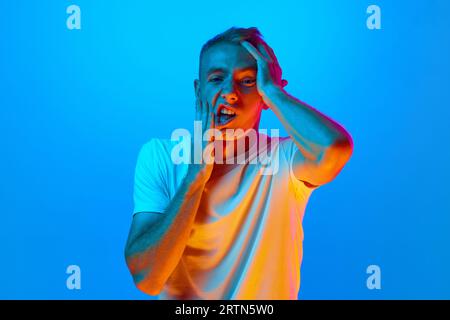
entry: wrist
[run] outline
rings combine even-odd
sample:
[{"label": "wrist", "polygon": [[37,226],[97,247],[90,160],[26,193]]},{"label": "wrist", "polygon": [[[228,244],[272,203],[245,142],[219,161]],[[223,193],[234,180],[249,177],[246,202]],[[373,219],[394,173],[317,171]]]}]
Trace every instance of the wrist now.
[{"label": "wrist", "polygon": [[274,84],[272,84],[264,87],[261,91],[263,92],[262,97],[263,100],[265,104],[271,108],[275,107],[276,106],[276,102],[283,98],[286,94],[286,93],[281,87]]}]

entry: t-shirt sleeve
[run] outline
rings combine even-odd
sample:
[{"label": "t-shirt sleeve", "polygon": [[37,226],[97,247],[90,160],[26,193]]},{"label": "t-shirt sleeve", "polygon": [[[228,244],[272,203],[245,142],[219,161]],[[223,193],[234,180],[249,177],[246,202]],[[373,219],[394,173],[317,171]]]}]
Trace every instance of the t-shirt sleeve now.
[{"label": "t-shirt sleeve", "polygon": [[163,213],[169,203],[170,199],[167,180],[167,164],[164,158],[164,149],[161,143],[158,139],[152,139],[142,147],[139,153],[135,170],[134,189],[134,209],[133,214],[141,212],[156,212]]},{"label": "t-shirt sleeve", "polygon": [[[301,187],[302,189],[306,187],[307,189],[314,190],[320,186],[313,186],[297,178],[294,173],[293,166],[295,165],[294,160],[295,154],[299,153],[304,160],[301,152],[291,137],[287,137],[280,140],[281,149],[284,154],[286,160],[288,164],[289,170],[289,174],[291,182],[297,187]],[[300,163],[296,165],[301,165]]]}]

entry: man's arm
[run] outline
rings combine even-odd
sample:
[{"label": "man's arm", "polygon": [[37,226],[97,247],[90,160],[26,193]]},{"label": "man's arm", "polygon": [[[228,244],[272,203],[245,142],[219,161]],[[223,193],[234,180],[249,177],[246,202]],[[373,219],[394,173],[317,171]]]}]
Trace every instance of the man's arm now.
[{"label": "man's arm", "polygon": [[351,137],[345,129],[334,121],[313,108],[293,97],[283,90],[286,81],[281,79],[281,75],[277,75],[274,71],[273,62],[266,48],[261,44],[257,49],[251,44],[247,42],[241,43],[256,59],[258,68],[257,79],[258,90],[263,100],[268,107],[273,110],[300,151],[295,154],[293,161],[293,170],[296,178],[311,186],[318,186],[329,182],[336,177],[352,154],[353,144]]},{"label": "man's arm", "polygon": [[205,174],[201,172],[197,174],[190,171],[185,178],[164,213],[138,213],[134,216],[125,251],[126,262],[137,287],[144,292],[151,295],[158,295],[179,261],[184,250],[189,237],[207,179]]},{"label": "man's arm", "polygon": [[275,113],[283,125],[289,135],[294,141],[300,152],[295,153],[293,161],[293,170],[296,178],[314,186],[322,185],[329,182],[335,178],[349,159],[352,153],[353,147],[352,139],[345,129],[329,118],[313,108],[291,96],[281,89],[277,88],[272,88],[269,92],[264,100]]},{"label": "man's arm", "polygon": [[[158,295],[169,277],[179,262],[188,241],[205,186],[211,175],[214,164],[214,148],[205,149],[211,141],[204,141],[202,150],[210,150],[209,158],[207,163],[196,164],[192,161],[189,165],[187,173],[175,195],[170,201],[163,213],[149,212],[136,213],[133,219],[125,250],[125,256],[128,267],[138,288],[149,295]],[[197,101],[196,108],[196,120],[202,120],[204,130],[214,127],[214,112],[210,108],[209,104]],[[190,159],[194,158],[193,152]]]}]

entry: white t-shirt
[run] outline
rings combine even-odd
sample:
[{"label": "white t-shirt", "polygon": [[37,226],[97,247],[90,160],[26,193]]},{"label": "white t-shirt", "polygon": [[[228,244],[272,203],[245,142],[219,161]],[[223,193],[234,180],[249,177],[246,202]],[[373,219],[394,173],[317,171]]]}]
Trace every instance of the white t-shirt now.
[{"label": "white t-shirt", "polygon": [[[273,138],[264,152],[270,155],[270,164],[265,166],[259,161],[255,161],[264,148],[253,148],[247,163],[239,165],[212,183],[207,184],[202,197],[191,234],[180,261],[166,283],[159,297],[163,299],[297,299],[300,286],[300,269],[302,258],[302,247],[303,235],[302,222],[305,208],[312,190],[294,177],[291,164],[295,153],[299,150],[291,138],[279,138],[279,144]],[[141,148],[136,167],[134,197],[135,204],[134,213],[145,212],[158,212],[162,214],[177,190],[187,172],[187,164],[174,164],[171,158],[172,147],[179,142],[162,139],[152,139]],[[267,171],[268,166],[272,168],[274,172]]]}]

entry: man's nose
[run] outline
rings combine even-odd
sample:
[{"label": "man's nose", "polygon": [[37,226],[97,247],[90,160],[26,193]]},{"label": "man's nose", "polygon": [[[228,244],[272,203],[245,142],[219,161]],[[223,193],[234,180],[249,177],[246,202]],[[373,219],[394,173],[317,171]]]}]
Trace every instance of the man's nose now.
[{"label": "man's nose", "polygon": [[223,88],[221,93],[221,97],[229,104],[233,104],[237,102],[238,98],[237,94],[236,94],[234,86],[232,83],[227,83]]}]

